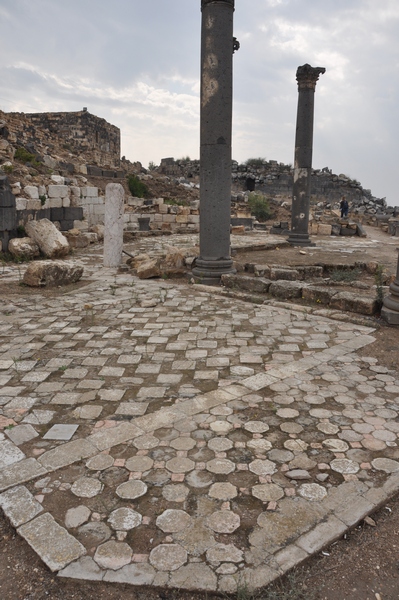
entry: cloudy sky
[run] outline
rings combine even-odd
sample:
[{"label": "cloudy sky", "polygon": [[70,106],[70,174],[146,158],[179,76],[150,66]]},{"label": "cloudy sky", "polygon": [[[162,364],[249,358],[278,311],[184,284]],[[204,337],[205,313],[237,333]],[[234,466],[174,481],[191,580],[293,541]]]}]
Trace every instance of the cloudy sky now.
[{"label": "cloudy sky", "polygon": [[[399,127],[399,0],[236,0],[235,33],[242,47],[234,56],[234,96],[233,157],[240,162],[253,157],[262,157],[288,163],[293,163],[297,99],[296,68],[305,63],[326,68],[316,87],[313,164],[315,168],[329,167],[336,173],[343,173],[357,179],[377,197],[386,197],[389,205],[399,205],[396,165]],[[168,156],[199,158],[199,86],[201,17],[199,0],[34,0],[0,0],[0,108],[5,111],[35,112],[88,110],[120,127],[122,136],[122,154],[132,161],[140,160],[144,166]]]}]

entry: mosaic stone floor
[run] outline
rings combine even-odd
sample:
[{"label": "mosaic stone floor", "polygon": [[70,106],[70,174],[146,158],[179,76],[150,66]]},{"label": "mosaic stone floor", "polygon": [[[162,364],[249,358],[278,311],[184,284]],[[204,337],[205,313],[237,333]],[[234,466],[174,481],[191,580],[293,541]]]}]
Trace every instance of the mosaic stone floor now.
[{"label": "mosaic stone floor", "polygon": [[[218,295],[217,289],[142,280],[101,267],[101,255],[83,257],[87,287],[49,299],[36,292],[0,307],[0,507],[49,568],[61,576],[173,588],[233,592],[246,583],[258,589],[336,539],[399,489],[399,375],[370,358],[358,356],[357,350],[373,342],[373,328],[320,316],[275,303],[256,305]],[[10,267],[7,276],[16,279],[17,270]]]}]

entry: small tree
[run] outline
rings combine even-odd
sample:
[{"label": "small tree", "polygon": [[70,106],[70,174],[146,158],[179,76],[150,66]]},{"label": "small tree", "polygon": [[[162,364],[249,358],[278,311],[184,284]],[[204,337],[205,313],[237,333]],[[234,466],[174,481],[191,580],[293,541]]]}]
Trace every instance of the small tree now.
[{"label": "small tree", "polygon": [[251,193],[248,198],[248,204],[252,215],[256,217],[258,221],[265,221],[271,218],[272,214],[269,203],[266,197],[262,195],[254,193]]},{"label": "small tree", "polygon": [[132,196],[140,198],[148,197],[149,192],[147,186],[134,175],[129,175],[127,179],[128,183],[129,190]]}]

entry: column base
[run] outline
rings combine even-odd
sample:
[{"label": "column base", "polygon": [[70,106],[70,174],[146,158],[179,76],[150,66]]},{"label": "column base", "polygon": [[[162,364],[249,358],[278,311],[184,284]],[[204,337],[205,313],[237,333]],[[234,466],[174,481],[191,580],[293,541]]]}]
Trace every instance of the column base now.
[{"label": "column base", "polygon": [[399,312],[383,306],[381,310],[381,316],[388,324],[393,325],[399,325]]},{"label": "column base", "polygon": [[295,232],[290,232],[289,237],[288,235],[287,241],[293,246],[315,246],[316,244],[312,242],[311,241],[308,234],[297,233]]},{"label": "column base", "polygon": [[232,259],[207,260],[199,258],[196,258],[195,265],[192,271],[192,275],[196,283],[207,285],[219,285],[221,280],[221,276],[225,274],[235,274],[237,269],[234,269]]}]

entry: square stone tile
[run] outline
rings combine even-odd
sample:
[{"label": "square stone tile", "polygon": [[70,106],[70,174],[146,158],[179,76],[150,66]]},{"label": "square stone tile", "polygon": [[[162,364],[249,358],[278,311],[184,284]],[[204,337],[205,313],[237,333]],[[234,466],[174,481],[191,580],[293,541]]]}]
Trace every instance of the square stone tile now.
[{"label": "square stone tile", "polygon": [[62,440],[66,441],[70,440],[80,425],[64,424],[54,424],[43,437],[43,439]]},{"label": "square stone tile", "polygon": [[121,367],[115,367],[105,366],[100,370],[99,375],[99,376],[104,377],[122,377],[124,373],[125,369]]},{"label": "square stone tile", "polygon": [[18,446],[23,444],[33,439],[39,435],[31,424],[22,424],[14,427],[5,431],[6,435],[12,442]]},{"label": "square stone tile", "polygon": [[100,405],[92,405],[88,404],[90,405],[85,405],[78,407],[73,411],[73,415],[77,418],[90,420],[98,418],[104,408]]},{"label": "square stone tile", "polygon": [[116,416],[117,415],[140,416],[145,414],[148,407],[149,403],[143,402],[125,402],[120,404],[115,412]]},{"label": "square stone tile", "polygon": [[122,399],[126,391],[126,389],[106,389],[98,391],[98,395],[102,401],[107,401],[117,402]]}]

